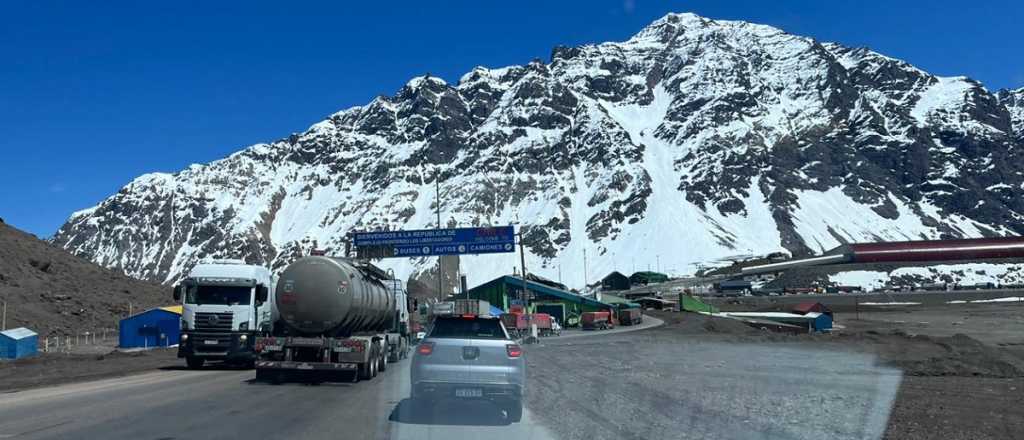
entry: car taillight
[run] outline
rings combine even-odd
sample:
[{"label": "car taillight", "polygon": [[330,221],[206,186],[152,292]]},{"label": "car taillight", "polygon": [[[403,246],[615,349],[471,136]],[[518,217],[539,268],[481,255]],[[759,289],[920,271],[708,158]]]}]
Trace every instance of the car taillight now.
[{"label": "car taillight", "polygon": [[465,319],[475,319],[476,317],[476,315],[472,314],[464,314],[460,316]]},{"label": "car taillight", "polygon": [[520,357],[522,354],[522,349],[519,345],[515,344],[506,344],[506,348],[508,356],[514,358]]},{"label": "car taillight", "polygon": [[432,354],[434,344],[431,342],[425,342],[418,345],[417,352],[422,355],[428,355]]}]

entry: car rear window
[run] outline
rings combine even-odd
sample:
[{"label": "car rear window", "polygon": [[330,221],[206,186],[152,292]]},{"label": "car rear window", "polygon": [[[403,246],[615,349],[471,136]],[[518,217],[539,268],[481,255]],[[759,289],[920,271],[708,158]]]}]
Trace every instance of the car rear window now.
[{"label": "car rear window", "polygon": [[505,339],[506,336],[500,325],[500,321],[496,319],[451,318],[450,318],[437,318],[429,335],[432,338],[457,338],[480,339]]}]

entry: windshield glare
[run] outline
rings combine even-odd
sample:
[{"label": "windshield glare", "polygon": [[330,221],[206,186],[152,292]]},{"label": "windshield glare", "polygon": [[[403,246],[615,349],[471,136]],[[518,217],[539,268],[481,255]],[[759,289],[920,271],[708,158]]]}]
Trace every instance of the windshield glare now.
[{"label": "windshield glare", "polygon": [[189,288],[185,303],[194,304],[233,305],[249,305],[250,301],[252,288],[243,286],[213,286],[202,285]]}]

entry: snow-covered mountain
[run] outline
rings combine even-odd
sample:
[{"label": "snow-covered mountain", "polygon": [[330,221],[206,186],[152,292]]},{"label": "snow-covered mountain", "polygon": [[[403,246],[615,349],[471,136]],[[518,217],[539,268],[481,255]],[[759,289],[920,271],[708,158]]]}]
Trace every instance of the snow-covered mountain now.
[{"label": "snow-covered mountain", "polygon": [[[526,232],[528,270],[581,287],[586,253],[589,282],[612,270],[656,269],[678,274],[691,272],[696,263],[739,254],[761,254],[785,248],[798,255],[826,250],[843,242],[1022,234],[1024,147],[1024,90],[993,93],[966,77],[938,77],[879,53],[789,34],[769,26],[670,13],[626,41],[553,49],[550,61],[493,69],[477,67],[453,85],[434,77],[415,77],[396,93],[334,114],[303,132],[272,143],[254,145],[220,160],[179,171],[142,175],[97,206],[74,213],[53,240],[74,253],[140,278],[171,282],[203,256],[243,258],[280,267],[315,246],[341,252],[345,234],[353,230],[435,228],[434,185],[438,178],[444,226],[517,224]],[[514,253],[461,258],[471,285],[511,271],[519,262]],[[419,276],[436,266],[436,258],[383,260],[401,276]]]}]

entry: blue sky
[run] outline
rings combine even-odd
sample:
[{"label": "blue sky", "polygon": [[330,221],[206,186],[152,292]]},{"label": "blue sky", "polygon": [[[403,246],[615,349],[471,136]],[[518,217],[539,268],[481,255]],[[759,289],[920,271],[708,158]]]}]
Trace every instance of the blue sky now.
[{"label": "blue sky", "polygon": [[655,2],[640,0],[553,2],[357,2],[264,2],[17,2],[0,6],[0,157],[5,166],[0,174],[0,215],[9,223],[43,237],[52,235],[71,212],[94,205],[138,175],[154,171],[176,172],[191,163],[209,162],[253,143],[275,140],[304,129],[333,112],[396,92],[410,77],[428,73],[453,82],[475,65],[497,67],[548,58],[552,47],[625,39],[667,12],[692,12],[713,18],[738,19],[774,25],[789,32],[853,46],[867,46],[940,75],[966,75],[982,81],[990,89],[1024,87],[1024,2],[716,1]]}]

